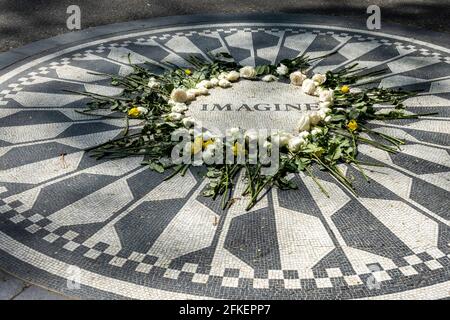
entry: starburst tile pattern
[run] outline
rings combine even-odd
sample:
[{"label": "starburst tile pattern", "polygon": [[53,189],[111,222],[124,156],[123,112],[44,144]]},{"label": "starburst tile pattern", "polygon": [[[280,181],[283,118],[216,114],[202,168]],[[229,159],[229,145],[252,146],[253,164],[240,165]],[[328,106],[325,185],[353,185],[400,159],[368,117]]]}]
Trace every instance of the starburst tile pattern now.
[{"label": "starburst tile pattern", "polygon": [[[143,32],[137,36],[123,36],[97,44],[86,44],[43,62],[38,60],[25,70],[18,70],[0,84],[0,236],[5,239],[0,248],[4,255],[17,255],[19,269],[33,267],[50,272],[53,263],[76,266],[99,277],[106,277],[111,285],[104,287],[98,282],[84,283],[98,289],[99,296],[113,291],[115,281],[144,286],[152,290],[163,290],[168,298],[177,294],[223,298],[284,298],[288,299],[361,298],[421,290],[426,287],[439,286],[450,282],[450,152],[450,70],[448,53],[414,41],[401,41],[389,36],[374,36],[358,31],[281,24],[248,26],[235,23],[223,25],[211,24]],[[387,74],[368,80],[373,85],[396,88],[419,89],[424,92],[406,102],[413,112],[436,112],[440,114],[415,120],[398,120],[387,123],[373,121],[372,128],[407,140],[402,153],[392,155],[363,145],[359,150],[364,160],[385,165],[368,171],[369,185],[352,166],[345,168],[346,175],[354,180],[359,196],[355,196],[340,188],[334,180],[319,170],[315,174],[332,195],[327,199],[308,176],[296,175],[291,177],[300,187],[296,191],[270,191],[251,211],[245,211],[245,199],[241,199],[242,175],[236,179],[236,202],[224,212],[217,203],[200,195],[205,186],[202,168],[191,169],[185,176],[163,181],[167,174],[160,175],[140,166],[142,158],[109,161],[92,159],[82,150],[120,135],[122,120],[89,117],[77,112],[88,100],[72,91],[83,91],[112,96],[120,94],[120,88],[111,85],[104,73],[125,75],[133,71],[129,63],[144,64],[158,74],[175,64],[189,68],[188,58],[191,54],[208,60],[207,51],[231,53],[240,64],[251,65],[272,63],[306,53],[313,58],[336,50],[335,55],[316,61],[310,70],[317,72],[337,70],[356,61],[370,71],[386,68]],[[67,278],[63,271],[52,271],[53,276]],[[29,248],[29,254],[20,256],[19,248]],[[130,126],[135,129],[140,125],[134,120]],[[122,296],[141,297],[122,292]]]}]

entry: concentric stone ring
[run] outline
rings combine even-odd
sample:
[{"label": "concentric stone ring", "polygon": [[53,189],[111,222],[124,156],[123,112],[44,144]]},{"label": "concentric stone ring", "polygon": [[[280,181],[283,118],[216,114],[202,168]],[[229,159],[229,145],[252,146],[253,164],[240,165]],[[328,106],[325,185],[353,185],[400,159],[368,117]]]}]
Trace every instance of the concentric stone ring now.
[{"label": "concentric stone ring", "polygon": [[[0,267],[26,280],[74,297],[89,298],[197,298],[277,299],[444,298],[449,296],[450,284],[450,153],[449,109],[450,105],[450,52],[448,38],[429,33],[413,33],[386,26],[379,32],[368,31],[361,24],[328,17],[293,15],[247,16],[198,16],[157,19],[108,26],[43,41],[0,55]],[[387,67],[387,74],[376,79],[371,85],[422,91],[405,102],[412,112],[438,112],[438,115],[412,120],[373,122],[372,126],[406,140],[402,153],[393,155],[368,147],[360,147],[361,156],[384,165],[368,172],[369,184],[350,167],[345,173],[354,179],[359,198],[349,193],[324,174],[317,172],[322,184],[332,193],[327,199],[307,176],[292,176],[299,186],[299,190],[287,191],[273,190],[250,211],[244,211],[246,200],[238,200],[227,211],[201,195],[205,183],[200,169],[192,169],[185,176],[163,181],[164,177],[141,166],[139,158],[109,161],[92,159],[82,150],[118,135],[123,125],[122,120],[93,118],[77,113],[88,101],[85,97],[69,91],[86,91],[109,95],[119,94],[121,88],[111,87],[108,77],[92,73],[126,74],[130,70],[128,55],[133,63],[145,64],[156,72],[161,72],[172,63],[189,69],[188,56],[195,55],[206,58],[206,52],[229,52],[242,65],[268,64],[305,53],[313,57],[337,50],[336,54],[319,61],[312,68],[317,72],[336,69],[354,62],[373,70]]]}]

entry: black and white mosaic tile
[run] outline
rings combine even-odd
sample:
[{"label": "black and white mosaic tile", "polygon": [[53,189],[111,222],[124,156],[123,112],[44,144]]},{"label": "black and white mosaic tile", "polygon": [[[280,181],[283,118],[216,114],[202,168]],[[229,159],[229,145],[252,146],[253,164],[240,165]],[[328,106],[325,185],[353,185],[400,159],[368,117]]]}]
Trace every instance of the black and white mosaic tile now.
[{"label": "black and white mosaic tile", "polygon": [[[71,278],[71,266],[77,266],[82,287],[90,290],[71,290],[70,294],[81,297],[170,298],[307,299],[404,298],[443,298],[450,295],[450,117],[450,50],[439,45],[390,34],[330,25],[274,22],[263,20],[256,23],[216,21],[150,28],[112,34],[78,42],[54,52],[45,52],[0,70],[0,267],[66,293],[64,281]],[[318,61],[312,68],[316,72],[338,69],[356,61],[371,70],[387,67],[388,73],[373,80],[372,85],[421,89],[422,93],[406,102],[414,112],[440,112],[417,120],[373,122],[373,128],[406,139],[402,153],[393,155],[365,146],[360,147],[361,157],[386,165],[367,172],[371,180],[369,184],[349,167],[345,173],[354,179],[360,197],[350,194],[322,172],[316,172],[322,183],[331,193],[331,199],[326,198],[310,178],[302,175],[292,177],[300,187],[297,191],[271,191],[249,212],[245,211],[245,199],[239,199],[226,211],[219,210],[217,204],[200,196],[204,185],[201,169],[193,169],[185,176],[163,181],[165,177],[140,166],[141,158],[96,162],[82,150],[119,135],[123,120],[94,118],[76,113],[87,101],[83,96],[63,91],[67,89],[113,95],[120,93],[120,88],[110,86],[108,77],[92,73],[129,74],[128,54],[133,63],[146,64],[157,73],[169,68],[171,63],[188,67],[187,56],[196,55],[206,58],[205,51],[229,52],[242,64],[251,65],[274,62],[306,53],[313,57],[336,50],[337,54]],[[238,198],[242,184],[238,178],[236,194]]]}]

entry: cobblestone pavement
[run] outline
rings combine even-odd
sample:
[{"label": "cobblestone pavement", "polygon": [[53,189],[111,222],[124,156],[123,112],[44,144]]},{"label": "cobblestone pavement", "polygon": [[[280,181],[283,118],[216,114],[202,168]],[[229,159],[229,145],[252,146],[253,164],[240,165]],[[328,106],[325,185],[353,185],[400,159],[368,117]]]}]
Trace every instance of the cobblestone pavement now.
[{"label": "cobblestone pavement", "polygon": [[[386,26],[382,32],[368,32],[360,21],[329,17],[293,15],[245,16],[234,15],[156,19],[94,29],[84,33],[71,34],[10,51],[0,56],[0,240],[0,267],[22,278],[69,296],[109,299],[117,298],[158,299],[188,298],[361,299],[441,299],[449,296],[450,271],[449,172],[450,59],[449,36]],[[245,200],[241,199],[224,212],[217,204],[201,196],[205,184],[200,167],[190,170],[185,176],[163,181],[164,177],[141,167],[141,158],[98,162],[85,154],[84,149],[116,136],[121,132],[122,120],[93,118],[74,112],[88,102],[84,97],[64,90],[82,90],[107,95],[120,94],[120,88],[112,87],[107,77],[92,72],[126,74],[130,72],[129,57],[133,63],[145,63],[157,73],[174,64],[190,68],[186,58],[191,55],[205,57],[205,51],[230,52],[240,64],[252,65],[271,62],[305,53],[313,57],[334,51],[339,52],[312,65],[313,72],[333,71],[356,61],[370,70],[387,68],[387,74],[373,79],[371,86],[419,90],[423,93],[408,100],[407,105],[413,112],[439,112],[437,116],[370,124],[374,128],[407,140],[402,153],[391,155],[365,146],[359,150],[363,158],[386,166],[367,172],[372,181],[368,185],[351,167],[342,169],[353,178],[360,197],[353,196],[320,171],[315,174],[331,193],[331,199],[325,198],[308,176],[298,175],[291,177],[299,186],[299,191],[271,191],[250,211],[244,211]],[[262,89],[261,99],[270,104],[287,95],[288,85],[267,84],[267,90]],[[227,97],[241,104],[253,98],[248,89],[228,95],[213,94],[207,98],[224,104]],[[257,113],[246,122],[249,126],[276,118],[275,114]],[[239,116],[233,113],[220,116],[210,113],[210,122],[231,123]],[[67,280],[74,276],[81,282],[81,289],[74,293],[67,289]],[[315,106],[311,101],[297,101],[308,109]],[[237,179],[237,193],[243,186]]]}]

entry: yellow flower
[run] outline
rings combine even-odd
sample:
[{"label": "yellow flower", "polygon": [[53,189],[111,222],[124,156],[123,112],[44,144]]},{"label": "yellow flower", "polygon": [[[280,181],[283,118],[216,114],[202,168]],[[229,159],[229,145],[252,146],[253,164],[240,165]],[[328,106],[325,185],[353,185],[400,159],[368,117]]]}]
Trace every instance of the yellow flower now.
[{"label": "yellow flower", "polygon": [[349,86],[345,85],[344,84],[341,88],[341,92],[345,94],[349,92],[350,90]]},{"label": "yellow flower", "polygon": [[210,145],[214,143],[213,139],[209,139],[209,140],[203,142],[203,149],[206,149],[208,145]]},{"label": "yellow flower", "polygon": [[128,110],[128,116],[133,117],[138,117],[140,114],[140,112],[138,108],[136,107],[132,107],[132,108]]},{"label": "yellow flower", "polygon": [[189,69],[185,69],[185,73],[188,75],[191,75],[192,73],[193,72]]},{"label": "yellow flower", "polygon": [[241,155],[245,153],[245,149],[243,145],[238,143],[237,141],[232,147],[232,151],[234,155],[234,156],[238,156],[238,154]]},{"label": "yellow flower", "polygon": [[196,154],[202,150],[203,142],[203,140],[201,136],[195,138],[193,144],[191,146],[191,152],[192,154]]},{"label": "yellow flower", "polygon": [[355,131],[358,127],[357,121],[353,119],[351,120],[347,123],[347,127],[351,132]]}]

